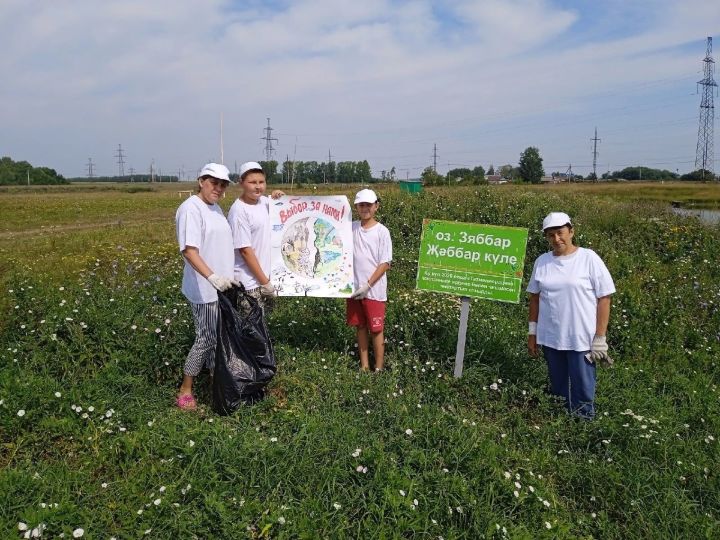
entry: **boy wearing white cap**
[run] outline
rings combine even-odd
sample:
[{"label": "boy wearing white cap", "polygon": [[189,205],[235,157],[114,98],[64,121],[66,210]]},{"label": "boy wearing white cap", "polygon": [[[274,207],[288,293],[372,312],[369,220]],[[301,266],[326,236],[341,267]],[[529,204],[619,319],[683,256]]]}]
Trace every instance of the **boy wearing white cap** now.
[{"label": "boy wearing white cap", "polygon": [[360,366],[363,371],[370,371],[369,356],[369,346],[372,341],[375,364],[375,371],[381,371],[384,367],[384,333],[385,305],[387,298],[387,279],[386,274],[392,260],[392,243],[388,229],[374,219],[379,206],[379,199],[373,190],[363,189],[356,194],[354,205],[361,220],[352,222],[352,230],[354,246],[353,260],[355,291],[347,301],[347,323],[351,326],[355,326],[360,359]]},{"label": "boy wearing white cap", "polygon": [[179,247],[185,261],[182,284],[182,292],[191,305],[196,337],[185,363],[183,380],[175,403],[182,409],[194,409],[198,406],[192,392],[194,380],[204,366],[211,368],[214,362],[217,337],[218,305],[217,291],[225,291],[237,283],[233,281],[233,251],[232,234],[223,212],[217,202],[230,184],[229,171],[223,164],[208,163],[202,169],[198,178],[198,193],[181,204],[176,213],[176,230]]},{"label": "boy wearing white cap", "polygon": [[606,335],[610,311],[610,297],[615,291],[613,280],[603,261],[593,250],[579,247],[573,244],[574,229],[569,216],[562,212],[552,212],[543,220],[543,234],[553,250],[540,256],[535,262],[527,289],[530,299],[529,315],[528,348],[530,354],[535,357],[541,344],[547,364],[552,393],[563,398],[570,413],[588,419],[595,416],[596,363],[610,363]]},{"label": "boy wearing white cap", "polygon": [[[265,174],[258,162],[247,162],[242,164],[239,170],[240,184],[243,189],[241,196],[233,203],[228,214],[228,220],[231,226],[235,251],[234,264],[234,278],[243,284],[248,293],[259,301],[266,314],[272,310],[272,298],[276,296],[275,288],[270,281],[270,237],[269,198],[264,195],[267,186]],[[272,198],[283,196],[284,192],[276,190],[271,193]]]}]

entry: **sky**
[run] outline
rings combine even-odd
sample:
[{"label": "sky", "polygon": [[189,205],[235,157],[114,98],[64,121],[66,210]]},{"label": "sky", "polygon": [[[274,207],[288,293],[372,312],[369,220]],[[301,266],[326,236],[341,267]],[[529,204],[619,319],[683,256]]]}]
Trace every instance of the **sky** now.
[{"label": "sky", "polygon": [[[250,0],[5,0],[0,3],[0,71],[5,74],[0,89],[0,155],[52,168],[67,177],[86,176],[91,158],[95,175],[118,175],[118,145],[122,145],[125,173],[159,171],[192,179],[207,161],[222,161],[233,171],[244,161],[265,159],[264,129],[270,117],[275,159],[328,161],[368,160],[375,176],[394,167],[399,178],[415,178],[432,163],[435,146],[438,173],[459,167],[516,165],[525,147],[538,147],[546,173],[572,171],[584,175],[592,172],[594,131],[597,127],[597,173],[639,165],[684,173],[694,169],[700,99],[697,82],[702,79],[707,36],[715,37],[715,59],[720,61],[720,2],[708,0],[410,0]],[[715,170],[720,169],[720,152],[716,152]]]}]

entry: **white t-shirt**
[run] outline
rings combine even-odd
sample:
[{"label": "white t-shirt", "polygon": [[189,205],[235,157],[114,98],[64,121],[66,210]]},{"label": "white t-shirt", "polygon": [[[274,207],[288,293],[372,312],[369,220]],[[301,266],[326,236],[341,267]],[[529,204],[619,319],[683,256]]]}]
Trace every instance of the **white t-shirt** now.
[{"label": "white t-shirt", "polygon": [[[354,245],[353,261],[355,288],[367,282],[380,264],[392,262],[392,243],[388,229],[379,222],[368,229],[364,229],[359,221],[353,221],[352,226],[353,241]],[[380,301],[387,301],[387,280],[386,273],[370,288],[367,298]]]},{"label": "white t-shirt", "polygon": [[537,343],[559,350],[589,351],[596,330],[597,306],[597,299],[612,294],[616,291],[611,275],[600,257],[592,250],[579,247],[572,255],[556,257],[550,252],[541,255],[535,262],[533,270],[527,289],[529,293],[539,293],[540,297],[537,331]]},{"label": "white t-shirt", "polygon": [[[208,205],[199,196],[194,195],[181,204],[176,213],[176,231],[179,247],[181,252],[189,246],[198,248],[200,256],[212,271],[217,275],[231,278],[233,271],[233,250],[231,230],[220,206],[216,204]],[[198,304],[203,304],[217,301],[217,290],[185,260],[182,287],[182,292],[191,303]]]},{"label": "white t-shirt", "polygon": [[255,289],[261,285],[249,269],[244,259],[237,250],[246,247],[251,247],[264,273],[270,278],[271,262],[270,229],[269,207],[270,199],[266,196],[261,196],[257,203],[253,205],[245,203],[241,199],[237,199],[230,208],[228,215],[228,220],[231,226],[235,251],[234,262],[234,278],[239,281],[248,289]]}]

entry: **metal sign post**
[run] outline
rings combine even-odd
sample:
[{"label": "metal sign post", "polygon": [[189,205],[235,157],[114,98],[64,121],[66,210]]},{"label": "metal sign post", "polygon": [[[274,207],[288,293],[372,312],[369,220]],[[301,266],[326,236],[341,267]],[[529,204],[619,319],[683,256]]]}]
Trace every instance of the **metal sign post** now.
[{"label": "metal sign post", "polygon": [[475,224],[425,219],[423,225],[416,282],[416,289],[455,295],[461,297],[461,315],[458,336],[454,376],[458,379],[462,375],[470,302],[470,298],[479,298],[518,304],[521,287],[528,230],[523,228]]},{"label": "metal sign post", "polygon": [[461,311],[458,334],[454,375],[455,378],[460,378],[462,374],[466,337],[470,305],[470,298],[463,296],[461,299]]}]

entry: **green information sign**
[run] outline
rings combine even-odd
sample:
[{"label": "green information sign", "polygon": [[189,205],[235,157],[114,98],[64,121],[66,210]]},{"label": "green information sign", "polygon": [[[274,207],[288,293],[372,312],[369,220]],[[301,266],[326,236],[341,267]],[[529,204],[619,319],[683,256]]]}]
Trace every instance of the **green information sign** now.
[{"label": "green information sign", "polygon": [[424,219],[418,264],[417,285],[418,289],[469,297],[488,299],[507,302],[518,303],[521,286],[528,233],[527,229],[521,228],[474,224]]}]

